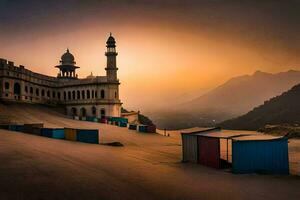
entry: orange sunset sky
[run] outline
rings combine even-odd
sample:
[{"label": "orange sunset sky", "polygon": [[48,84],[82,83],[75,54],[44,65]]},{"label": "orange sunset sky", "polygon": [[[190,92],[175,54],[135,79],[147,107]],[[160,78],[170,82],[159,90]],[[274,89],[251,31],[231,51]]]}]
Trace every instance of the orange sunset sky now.
[{"label": "orange sunset sky", "polygon": [[34,71],[53,76],[57,76],[57,69],[54,68],[67,48],[74,54],[77,64],[81,67],[78,71],[79,77],[85,77],[92,72],[96,75],[105,75],[106,59],[104,55],[106,40],[110,31],[116,39],[118,55],[117,60],[119,71],[118,75],[121,82],[120,93],[125,108],[143,110],[167,105],[171,106],[198,96],[236,76],[253,73],[258,70],[273,73],[292,69],[300,70],[300,58],[299,15],[295,5],[300,5],[296,0],[286,4],[282,1],[216,1],[212,0],[200,1],[150,1],[146,0],[138,1],[98,1],[94,0],[80,1],[76,0],[56,1],[4,1],[0,0],[0,57],[14,61],[17,65],[21,64]]}]

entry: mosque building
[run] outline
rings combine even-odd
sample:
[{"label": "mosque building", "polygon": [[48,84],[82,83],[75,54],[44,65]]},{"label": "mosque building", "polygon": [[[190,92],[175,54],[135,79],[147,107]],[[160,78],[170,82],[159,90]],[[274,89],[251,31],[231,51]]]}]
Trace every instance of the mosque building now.
[{"label": "mosque building", "polygon": [[106,43],[107,50],[104,55],[107,57],[106,76],[95,76],[91,75],[86,78],[79,78],[75,71],[81,67],[76,65],[75,58],[68,49],[62,56],[59,65],[55,66],[59,71],[57,77],[48,76],[31,71],[21,65],[16,67],[13,62],[4,59],[0,59],[0,101],[9,101],[49,105],[61,105],[65,106],[67,115],[86,117],[84,116],[102,117],[107,116],[120,117],[122,103],[119,97],[119,87],[120,83],[117,74],[118,69],[116,62],[116,57],[118,54],[116,51],[116,42],[111,33]]}]

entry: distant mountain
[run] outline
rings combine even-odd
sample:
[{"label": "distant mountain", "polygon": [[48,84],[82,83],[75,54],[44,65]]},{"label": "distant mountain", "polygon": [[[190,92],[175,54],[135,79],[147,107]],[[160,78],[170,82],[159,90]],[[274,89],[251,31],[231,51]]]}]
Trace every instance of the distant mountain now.
[{"label": "distant mountain", "polygon": [[149,115],[158,126],[162,128],[168,128],[172,129],[181,128],[186,128],[192,126],[201,126],[205,125],[210,126],[225,120],[239,116],[248,112],[252,109],[262,104],[267,100],[288,90],[295,85],[300,84],[300,71],[290,70],[291,71],[282,72],[274,74],[258,71],[251,75],[245,75],[232,78],[223,84],[207,93],[195,99],[179,105],[174,108],[170,108],[157,112],[149,113]]},{"label": "distant mountain", "polygon": [[279,96],[272,98],[264,103],[264,104],[260,106],[255,108],[251,111],[246,114],[231,120],[228,120],[220,124],[221,128],[237,129],[256,130],[263,127],[268,124],[300,124],[300,83],[288,91],[283,93]]},{"label": "distant mountain", "polygon": [[276,96],[289,89],[296,84],[300,83],[300,71],[289,70],[291,71],[274,74],[258,71],[251,75],[246,75],[233,78],[228,81],[224,84],[201,96],[183,105],[183,109],[193,112],[201,113],[202,111],[217,112],[228,113],[223,117],[237,116],[245,113],[249,111],[253,108],[261,104],[272,97]]}]

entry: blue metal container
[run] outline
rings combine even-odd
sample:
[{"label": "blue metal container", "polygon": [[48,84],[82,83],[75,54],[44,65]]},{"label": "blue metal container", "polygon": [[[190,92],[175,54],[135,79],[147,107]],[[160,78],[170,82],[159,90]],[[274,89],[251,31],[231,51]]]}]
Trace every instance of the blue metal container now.
[{"label": "blue metal container", "polygon": [[23,131],[23,125],[9,125],[8,128],[9,130],[14,131],[19,131],[19,132]]},{"label": "blue metal container", "polygon": [[232,145],[232,169],[233,173],[254,173],[277,174],[289,174],[288,144],[288,140],[285,138],[279,138],[281,139],[263,140],[233,140]]},{"label": "blue metal container", "polygon": [[121,127],[127,127],[127,123],[125,122],[120,122],[119,125]]},{"label": "blue metal container", "polygon": [[64,133],[64,129],[62,128],[42,128],[41,131],[41,135],[47,137],[58,139],[64,139],[65,137]]},{"label": "blue metal container", "polygon": [[109,121],[117,122],[121,123],[120,122],[128,123],[128,119],[127,118],[117,117],[111,117],[110,116]]},{"label": "blue metal container", "polygon": [[82,129],[78,129],[77,131],[76,140],[81,142],[90,143],[98,144],[99,142],[99,131],[97,129],[93,130]]},{"label": "blue metal container", "polygon": [[129,129],[132,130],[137,130],[137,125],[133,124],[129,124]]},{"label": "blue metal container", "polygon": [[140,132],[147,133],[147,125],[139,125],[138,128],[139,133]]}]

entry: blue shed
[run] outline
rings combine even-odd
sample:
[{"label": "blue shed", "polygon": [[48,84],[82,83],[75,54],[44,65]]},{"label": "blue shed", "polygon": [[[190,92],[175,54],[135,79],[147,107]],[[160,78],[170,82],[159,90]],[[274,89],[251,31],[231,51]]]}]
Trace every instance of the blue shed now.
[{"label": "blue shed", "polygon": [[127,123],[125,122],[120,122],[118,125],[121,127],[127,127]]},{"label": "blue shed", "polygon": [[63,139],[65,138],[64,129],[65,128],[42,128],[41,131],[41,135],[47,137],[59,139]]},{"label": "blue shed", "polygon": [[254,173],[277,174],[289,174],[289,169],[288,146],[288,142],[287,138],[281,137],[276,137],[265,135],[257,135],[253,136],[247,136],[235,138],[232,141],[232,169],[233,173]]},{"label": "blue shed", "polygon": [[144,133],[148,132],[147,131],[147,125],[138,125],[138,131]]},{"label": "blue shed", "polygon": [[99,133],[98,129],[92,130],[94,129],[77,129],[77,131],[76,140],[81,142],[90,143],[98,144],[99,142]]}]

